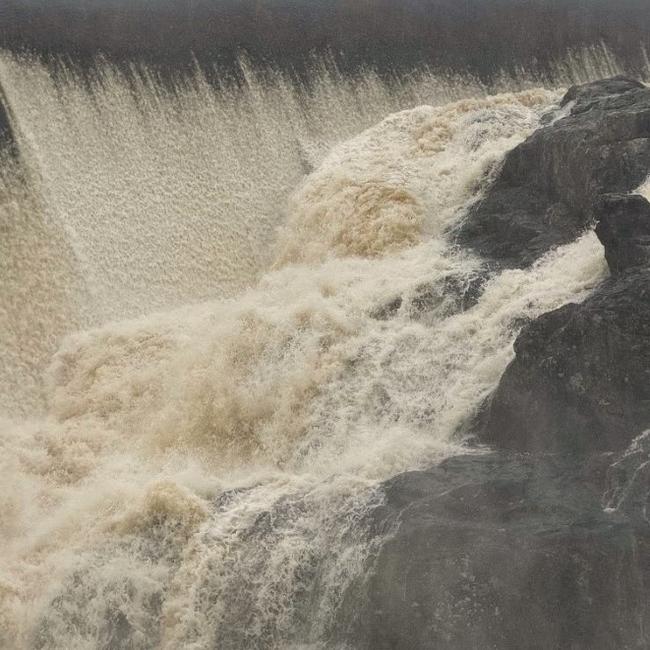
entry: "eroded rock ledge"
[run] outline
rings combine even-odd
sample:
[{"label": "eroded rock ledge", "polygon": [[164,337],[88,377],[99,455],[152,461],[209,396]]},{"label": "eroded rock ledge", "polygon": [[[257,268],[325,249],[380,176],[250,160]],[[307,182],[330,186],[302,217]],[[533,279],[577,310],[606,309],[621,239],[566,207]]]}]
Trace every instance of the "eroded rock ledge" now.
[{"label": "eroded rock ledge", "polygon": [[650,432],[650,363],[650,202],[631,193],[650,173],[650,90],[632,80],[617,78],[572,88],[562,102],[569,115],[540,129],[507,156],[499,177],[455,234],[459,244],[472,248],[499,267],[526,267],[552,248],[575,239],[583,230],[595,226],[612,274],[583,304],[569,304],[526,325],[515,343],[516,356],[475,423],[476,439],[493,450],[451,459],[427,471],[403,474],[385,483],[386,505],[375,513],[374,530],[391,531],[364,583],[356,586],[354,601],[362,604],[345,626],[345,637],[355,648],[463,650],[614,650],[650,648]]}]

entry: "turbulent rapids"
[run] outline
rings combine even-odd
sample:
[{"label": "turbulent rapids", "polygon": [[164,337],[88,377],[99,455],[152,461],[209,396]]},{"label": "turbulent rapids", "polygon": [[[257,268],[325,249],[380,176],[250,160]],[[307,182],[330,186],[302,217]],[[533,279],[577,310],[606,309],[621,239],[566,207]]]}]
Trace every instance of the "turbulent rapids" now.
[{"label": "turbulent rapids", "polygon": [[34,61],[1,55],[0,74],[18,155],[4,160],[0,193],[0,407],[4,416],[0,423],[0,645],[4,648],[343,648],[334,633],[355,609],[354,592],[391,530],[372,531],[369,515],[384,503],[382,482],[408,470],[423,469],[465,451],[465,430],[513,357],[513,342],[523,324],[568,302],[581,302],[608,273],[602,248],[592,231],[552,251],[527,269],[501,269],[454,243],[450,234],[490,185],[506,153],[540,126],[567,114],[559,105],[562,84],[618,70],[608,57],[574,60],[546,89],[530,80],[505,80],[496,89],[422,73],[394,88],[370,74],[352,83],[323,67],[309,88],[298,88],[281,76],[262,81],[245,66],[246,86],[214,88],[199,75],[172,93],[141,72],[129,80],[106,64],[90,83],[64,67],[55,75]]}]

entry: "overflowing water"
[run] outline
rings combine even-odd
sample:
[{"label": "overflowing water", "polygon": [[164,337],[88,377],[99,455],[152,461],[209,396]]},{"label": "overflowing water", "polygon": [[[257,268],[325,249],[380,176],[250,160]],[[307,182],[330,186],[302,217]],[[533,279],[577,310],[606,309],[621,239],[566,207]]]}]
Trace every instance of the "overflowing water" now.
[{"label": "overflowing water", "polygon": [[[382,501],[380,482],[404,470],[427,466],[461,449],[464,428],[512,358],[512,342],[525,320],[587,295],[606,273],[602,250],[592,232],[549,254],[528,270],[489,272],[482,260],[452,245],[446,234],[489,183],[505,153],[532,132],[562,95],[525,76],[490,90],[470,80],[441,78],[426,70],[392,84],[370,74],[350,81],[324,65],[305,88],[278,75],[262,80],[246,68],[247,84],[216,89],[198,74],[172,92],[141,72],[128,80],[105,64],[90,85],[65,68],[54,78],[43,65],[2,55],[0,76],[21,158],[5,162],[0,190],[0,413],[0,540],[0,646],[11,648],[245,648],[336,647],[331,634],[350,584],[362,574],[381,540],[367,534],[367,514]],[[618,71],[610,56],[591,52],[559,69],[557,85]]]}]

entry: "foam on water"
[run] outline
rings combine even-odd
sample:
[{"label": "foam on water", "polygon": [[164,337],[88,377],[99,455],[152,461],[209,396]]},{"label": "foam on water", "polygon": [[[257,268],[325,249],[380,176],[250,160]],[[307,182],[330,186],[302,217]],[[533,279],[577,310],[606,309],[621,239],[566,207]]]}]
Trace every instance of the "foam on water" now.
[{"label": "foam on water", "polygon": [[634,193],[639,194],[645,198],[650,202],[650,177],[639,186]]},{"label": "foam on water", "polygon": [[[320,199],[318,182],[305,190],[313,193],[288,210],[287,199],[306,171],[318,166],[330,148],[398,111],[420,105],[442,105],[458,99],[545,85],[563,86],[625,71],[612,54],[604,46],[574,51],[542,80],[534,71],[521,71],[517,78],[504,74],[489,88],[471,78],[436,73],[425,66],[399,78],[383,79],[368,71],[347,79],[330,60],[314,60],[309,85],[296,84],[279,72],[257,73],[242,59],[242,86],[223,81],[217,92],[200,71],[172,90],[156,83],[150,71],[136,68],[128,78],[106,63],[98,65],[93,77],[83,79],[61,62],[55,78],[42,63],[0,52],[0,81],[24,164],[18,176],[5,164],[0,185],[0,268],[3,280],[0,314],[0,409],[16,416],[43,410],[41,375],[63,335],[116,319],[122,319],[214,298],[232,296],[254,284],[273,259],[275,232],[287,217],[302,229],[284,238],[279,263],[320,254],[334,241],[342,251],[395,249],[419,240],[425,213],[386,166],[362,186],[348,185],[348,193],[338,193],[336,206]],[[416,153],[413,163],[423,169],[445,138],[445,125],[425,113],[401,119],[422,120],[422,140],[406,144]],[[348,208],[351,200],[372,204],[386,199],[385,210],[357,210],[354,224]],[[309,224],[326,215],[328,227],[318,234]],[[377,151],[381,168],[381,140],[365,143]],[[452,162],[448,174],[460,167]]]},{"label": "foam on water", "polygon": [[[450,245],[444,234],[490,181],[504,153],[531,132],[560,95],[542,89],[482,97],[400,111],[326,153],[329,140],[353,134],[393,109],[396,100],[377,80],[365,79],[366,114],[352,116],[345,84],[316,85],[313,94],[336,93],[337,115],[325,111],[322,96],[309,105],[286,86],[221,97],[200,82],[173,101],[148,85],[131,95],[109,69],[92,95],[69,79],[58,86],[41,67],[1,58],[20,140],[35,198],[7,204],[13,242],[42,240],[50,226],[60,226],[48,249],[66,252],[52,270],[54,317],[47,316],[58,335],[80,325],[102,324],[66,337],[45,373],[46,414],[0,421],[0,534],[5,552],[0,562],[0,645],[18,648],[281,648],[325,645],[347,589],[379,544],[366,534],[367,515],[381,500],[380,482],[399,472],[428,465],[461,449],[463,427],[492,389],[512,356],[512,342],[523,322],[572,300],[582,300],[606,273],[602,250],[592,232],[550,254],[529,270],[488,274],[481,260]],[[26,267],[20,267],[2,300],[5,316],[18,313]],[[5,402],[21,402],[18,370],[6,380]],[[43,216],[33,234],[17,237],[30,214]],[[33,330],[16,321],[11,327],[31,340]],[[305,155],[316,170],[301,180]],[[23,354],[18,340],[9,344],[16,360]],[[64,138],[70,148],[58,152],[52,144]],[[103,324],[114,315],[138,318]],[[87,284],[67,283],[68,277],[89,279]],[[36,263],[41,280],[49,273]]]}]

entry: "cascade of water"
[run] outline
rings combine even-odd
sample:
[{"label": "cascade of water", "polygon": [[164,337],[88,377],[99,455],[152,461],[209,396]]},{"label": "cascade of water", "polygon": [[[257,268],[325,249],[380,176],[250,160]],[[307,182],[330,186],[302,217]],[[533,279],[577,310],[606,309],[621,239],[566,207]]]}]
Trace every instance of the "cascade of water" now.
[{"label": "cascade of water", "polygon": [[371,74],[356,85],[323,73],[309,90],[293,88],[281,77],[271,86],[259,83],[249,70],[245,88],[214,90],[200,77],[173,96],[141,77],[131,87],[110,67],[103,68],[90,92],[72,74],[55,82],[41,65],[2,57],[0,71],[15,118],[23,165],[39,170],[24,198],[16,174],[2,186],[3,267],[0,324],[8,333],[0,406],[15,416],[26,397],[20,382],[34,375],[57,342],[42,336],[86,328],[62,341],[45,376],[46,415],[0,422],[0,537],[6,551],[0,563],[0,642],[16,648],[189,648],[300,647],[325,643],[347,588],[375,549],[365,530],[365,515],[381,501],[380,482],[401,471],[425,466],[459,450],[462,426],[494,386],[512,355],[512,343],[522,322],[587,294],[606,273],[601,249],[593,233],[549,254],[531,269],[489,274],[479,259],[450,245],[444,233],[480,195],[505,153],[538,126],[541,115],[554,108],[558,93],[541,89],[490,95],[470,84],[444,84],[425,74],[393,90]]}]

